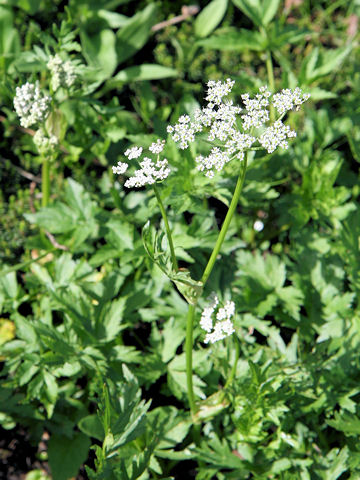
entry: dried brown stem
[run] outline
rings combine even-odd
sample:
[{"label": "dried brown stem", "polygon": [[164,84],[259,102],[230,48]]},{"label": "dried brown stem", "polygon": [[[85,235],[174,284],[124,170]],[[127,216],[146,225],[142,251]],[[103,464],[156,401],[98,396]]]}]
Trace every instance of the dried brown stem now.
[{"label": "dried brown stem", "polygon": [[199,11],[199,7],[195,5],[191,5],[193,6],[183,6],[181,10],[182,14],[172,18],[166,21],[161,22],[157,24],[152,27],[152,31],[158,31],[163,29],[167,27],[168,26],[176,24],[181,22],[192,16],[196,15]]}]

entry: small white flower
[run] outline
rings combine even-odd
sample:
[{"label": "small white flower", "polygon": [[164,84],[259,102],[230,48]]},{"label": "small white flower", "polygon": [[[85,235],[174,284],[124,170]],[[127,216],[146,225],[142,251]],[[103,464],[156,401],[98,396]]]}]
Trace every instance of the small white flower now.
[{"label": "small white flower", "polygon": [[202,313],[200,322],[200,326],[207,332],[211,332],[213,326],[212,313],[213,315],[215,309],[219,302],[217,295],[213,292],[208,298],[209,304],[207,307],[205,307]]},{"label": "small white flower", "polygon": [[301,104],[310,98],[310,94],[303,93],[301,89],[298,87],[293,90],[289,89],[283,89],[280,93],[274,94],[272,98],[272,102],[274,106],[281,115],[290,110],[294,109],[299,110]]},{"label": "small white flower", "polygon": [[133,146],[125,151],[124,154],[129,160],[133,159],[138,158],[141,156],[143,149],[142,147]]},{"label": "small white flower", "polygon": [[[140,188],[146,185],[151,185],[159,181],[166,179],[170,173],[170,169],[168,165],[168,160],[159,158],[155,161],[148,157],[143,157],[143,159],[139,164],[141,169],[135,170],[133,175],[126,180],[125,187],[129,188],[136,187]],[[143,149],[142,147],[133,146],[125,151],[124,155],[130,160],[133,159],[137,159],[142,155]],[[166,141],[158,139],[156,143],[152,143],[149,149],[153,154],[159,155],[163,149]],[[124,174],[128,168],[128,163],[119,161],[117,165],[112,167],[113,172],[116,174]]]},{"label": "small white flower", "polygon": [[51,97],[44,95],[40,90],[38,82],[34,84],[28,82],[20,87],[16,87],[16,94],[14,98],[14,107],[16,112],[20,119],[20,124],[26,128],[36,123],[44,121],[48,116],[51,99]]},{"label": "small white flower", "polygon": [[209,103],[210,108],[214,105],[212,104],[218,105],[222,103],[222,98],[230,93],[235,82],[228,78],[224,83],[220,81],[216,82],[212,80],[208,81],[207,85],[208,89],[207,95],[205,98]]},{"label": "small white flower", "polygon": [[[231,319],[235,313],[235,303],[232,301],[227,301],[222,307],[218,308],[219,300],[217,296],[213,293],[209,300],[210,302],[208,306],[204,308],[201,316],[200,325],[207,333],[204,342],[207,343],[213,343],[223,339],[235,332]],[[215,324],[213,319],[215,313]]]},{"label": "small white flower", "polygon": [[180,149],[187,149],[191,142],[195,141],[195,133],[199,132],[202,128],[200,124],[196,123],[192,123],[190,117],[187,115],[182,115],[179,119],[177,124],[173,126],[169,125],[167,128],[167,132],[171,134],[174,141],[180,144],[179,145]]},{"label": "small white flower", "polygon": [[267,90],[266,86],[259,88],[259,93],[254,97],[256,98],[251,99],[249,94],[240,95],[246,108],[246,114],[242,115],[243,124],[242,126],[245,131],[253,127],[256,128],[260,127],[264,124],[269,120],[269,112],[267,108],[269,104],[269,97],[271,96],[271,92]]},{"label": "small white flower", "polygon": [[167,159],[159,160],[155,163],[148,157],[144,157],[143,161],[140,164],[140,169],[135,171],[133,176],[128,179],[125,183],[125,187],[129,188],[134,187],[142,187],[146,185],[151,185],[157,182],[165,179],[170,173],[170,168],[168,168],[168,163]]},{"label": "small white flower", "polygon": [[163,151],[165,144],[165,140],[162,140],[158,139],[156,143],[152,143],[149,149],[153,154],[159,154]]},{"label": "small white flower", "polygon": [[200,171],[205,171],[205,175],[211,179],[214,175],[214,170],[219,171],[223,169],[224,165],[230,161],[230,158],[227,152],[221,150],[217,147],[214,147],[211,151],[210,155],[206,157],[200,155],[194,160],[198,163],[197,168]]},{"label": "small white flower", "polygon": [[260,232],[262,231],[264,227],[264,223],[260,220],[256,220],[254,223],[253,227],[255,231]]},{"label": "small white flower", "polygon": [[274,124],[267,128],[262,134],[259,139],[259,143],[270,153],[274,152],[278,146],[284,149],[288,149],[288,143],[286,139],[289,138],[296,137],[296,132],[290,129],[290,127],[283,124],[281,120],[277,120]]},{"label": "small white flower", "polygon": [[125,173],[128,167],[128,164],[123,162],[119,161],[117,165],[112,167],[112,170],[114,174],[118,174],[120,175]]}]

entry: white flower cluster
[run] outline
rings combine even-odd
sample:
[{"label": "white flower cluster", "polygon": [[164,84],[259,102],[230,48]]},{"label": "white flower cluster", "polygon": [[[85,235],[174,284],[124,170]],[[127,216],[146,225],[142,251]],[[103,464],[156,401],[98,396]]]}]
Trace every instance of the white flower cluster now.
[{"label": "white flower cluster", "polygon": [[[232,301],[227,301],[224,306],[219,308],[219,299],[216,294],[213,293],[209,298],[210,302],[209,306],[205,307],[201,316],[200,325],[207,333],[204,342],[207,343],[214,343],[225,338],[235,332],[231,319],[235,313],[235,303]],[[215,325],[214,323],[213,316],[216,310],[217,310],[215,317]]]},{"label": "white flower cluster", "polygon": [[[179,119],[177,124],[168,126],[167,131],[178,144],[181,149],[186,149],[195,139],[196,133],[202,132],[205,128],[209,129],[207,139],[211,142],[218,140],[222,145],[213,147],[207,157],[201,155],[196,158],[198,170],[204,171],[206,176],[213,177],[216,171],[221,171],[226,163],[235,158],[243,160],[245,151],[250,149],[256,141],[271,154],[277,147],[288,148],[287,138],[295,137],[296,133],[282,123],[280,119],[273,124],[267,127],[270,117],[269,110],[270,100],[281,116],[290,109],[296,109],[309,98],[310,94],[303,94],[299,87],[293,91],[289,89],[283,90],[278,94],[271,96],[271,92],[265,87],[261,87],[253,99],[246,93],[241,96],[245,108],[234,105],[232,101],[224,101],[223,98],[231,92],[234,82],[228,79],[224,82],[209,81],[207,94],[205,98],[207,105],[201,109],[197,109],[194,113],[194,121],[187,115],[182,115]],[[237,117],[241,113],[242,126],[239,131],[237,124]]]},{"label": "white flower cluster", "polygon": [[33,140],[36,145],[40,151],[48,152],[49,151],[53,151],[57,145],[58,143],[58,138],[54,135],[47,135],[47,134],[43,128],[39,128],[36,132],[33,138]]},{"label": "white flower cluster", "polygon": [[271,96],[271,92],[266,89],[268,88],[264,86],[259,88],[259,92],[254,99],[251,99],[249,94],[243,94],[241,97],[246,108],[246,114],[242,115],[241,117],[243,121],[243,129],[248,130],[252,128],[259,128],[269,120],[269,112],[267,108],[269,104],[269,97]]},{"label": "white flower cluster", "polygon": [[259,143],[270,153],[274,152],[278,146],[284,149],[288,149],[288,143],[286,139],[289,138],[296,137],[296,132],[290,129],[290,127],[283,124],[281,120],[277,120],[274,124],[267,128],[264,131],[259,138]]},{"label": "white flower cluster", "polygon": [[26,128],[38,122],[42,122],[48,117],[51,97],[44,95],[40,90],[38,82],[35,84],[27,82],[20,87],[16,87],[16,94],[13,101],[15,110],[20,119],[20,124]]},{"label": "white flower cluster", "polygon": [[47,66],[51,73],[51,84],[54,91],[55,91],[60,87],[68,88],[72,86],[76,79],[75,67],[70,60],[64,62],[58,54],[54,55],[55,56],[50,56]]},{"label": "white flower cluster", "polygon": [[125,187],[129,188],[136,187],[142,187],[146,185],[151,185],[168,177],[170,170],[168,167],[168,162],[166,159],[162,160],[157,160],[156,163],[149,158],[148,157],[144,157],[143,161],[140,162],[141,169],[135,171],[134,176],[129,178],[125,183]]},{"label": "white flower cluster", "polygon": [[174,141],[179,143],[179,147],[186,150],[191,142],[195,141],[195,133],[200,132],[202,129],[200,125],[196,123],[192,123],[190,117],[187,115],[182,115],[178,120],[178,124],[171,126],[169,125],[167,128],[167,132],[172,134],[172,137]]},{"label": "white flower cluster", "polygon": [[152,143],[149,149],[153,154],[159,154],[163,151],[165,144],[165,140],[162,140],[158,139],[156,143]]},{"label": "white flower cluster", "polygon": [[290,89],[284,89],[279,93],[275,94],[272,98],[272,102],[277,111],[282,115],[288,111],[293,109],[298,110],[300,109],[300,105],[310,98],[310,94],[303,94],[300,88],[296,87],[293,91]]},{"label": "white flower cluster", "polygon": [[[152,143],[149,149],[150,152],[157,155],[157,160],[155,161],[148,157],[144,157],[140,164],[139,164],[141,168],[135,171],[133,176],[127,179],[124,186],[128,188],[135,187],[142,187],[146,185],[151,185],[159,181],[166,179],[170,173],[170,170],[167,159],[160,160],[159,155],[164,150],[165,141],[158,139],[157,142]],[[124,154],[129,160],[139,158],[142,154],[144,148],[135,146],[126,150]],[[113,173],[116,174],[121,174],[125,173],[129,165],[127,163],[119,161],[117,165],[112,167]]]},{"label": "white flower cluster", "polygon": [[114,174],[116,174],[121,175],[125,173],[128,167],[128,164],[123,162],[119,161],[117,165],[112,167],[112,170]]},{"label": "white flower cluster", "polygon": [[125,151],[124,154],[129,160],[134,159],[136,159],[140,157],[144,148],[140,147],[133,146]]}]

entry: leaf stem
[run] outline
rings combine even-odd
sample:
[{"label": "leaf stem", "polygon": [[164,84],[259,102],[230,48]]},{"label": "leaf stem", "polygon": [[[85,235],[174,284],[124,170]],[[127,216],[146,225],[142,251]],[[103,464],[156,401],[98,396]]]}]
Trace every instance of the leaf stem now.
[{"label": "leaf stem", "polygon": [[159,207],[164,223],[170,250],[173,268],[177,273],[178,269],[178,265],[175,253],[174,245],[173,243],[171,231],[168,220],[165,208],[164,207],[159,191],[155,183],[153,186],[154,191]]}]

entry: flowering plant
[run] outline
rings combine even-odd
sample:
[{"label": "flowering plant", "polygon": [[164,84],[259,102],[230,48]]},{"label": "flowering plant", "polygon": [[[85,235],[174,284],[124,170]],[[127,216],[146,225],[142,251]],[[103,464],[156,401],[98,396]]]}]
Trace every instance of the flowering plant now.
[{"label": "flowering plant", "polygon": [[[270,154],[278,148],[288,149],[288,139],[296,136],[296,132],[282,122],[287,112],[298,109],[310,96],[298,88],[294,90],[284,89],[279,93],[273,95],[266,87],[261,87],[253,99],[246,93],[241,96],[244,107],[234,105],[233,100],[223,100],[231,91],[235,81],[228,79],[224,82],[209,81],[207,85],[206,106],[195,110],[193,119],[188,115],[181,115],[177,124],[168,126],[167,131],[174,142],[178,143],[181,150],[187,149],[191,143],[195,141],[198,134],[208,133],[206,140],[213,145],[208,156],[200,155],[196,157],[197,169],[212,179],[217,172],[221,172],[227,163],[231,161],[239,162],[240,172],[231,203],[207,265],[199,282],[192,279],[188,271],[179,271],[174,242],[164,206],[156,184],[166,179],[171,172],[171,166],[167,159],[159,160],[166,142],[159,139],[149,147],[150,152],[157,155],[156,163],[146,156],[140,163],[141,170],[135,170],[135,174],[125,182],[125,187],[142,187],[152,185],[164,220],[171,258],[171,268],[167,267],[166,263],[159,260],[164,254],[159,247],[156,254],[149,253],[156,250],[149,245],[149,238],[145,236],[145,247],[151,257],[178,287],[189,303],[185,348],[186,352],[188,398],[194,421],[199,408],[195,401],[193,386],[192,358],[193,354],[193,334],[195,310],[206,283],[213,269],[237,205],[244,182],[247,165],[247,155],[250,150],[264,149]],[[204,343],[215,343],[237,332],[231,320],[235,313],[235,305],[233,301],[228,301],[219,309],[219,297],[214,293],[208,306],[204,308],[201,316],[200,325],[206,333]],[[142,147],[133,146],[124,153],[128,160],[137,159],[142,155]],[[119,161],[113,168],[113,173],[123,175],[128,169],[128,163]],[[238,360],[238,348],[233,371]],[[217,308],[215,323],[212,317]],[[279,117],[274,119],[274,109]]]}]

